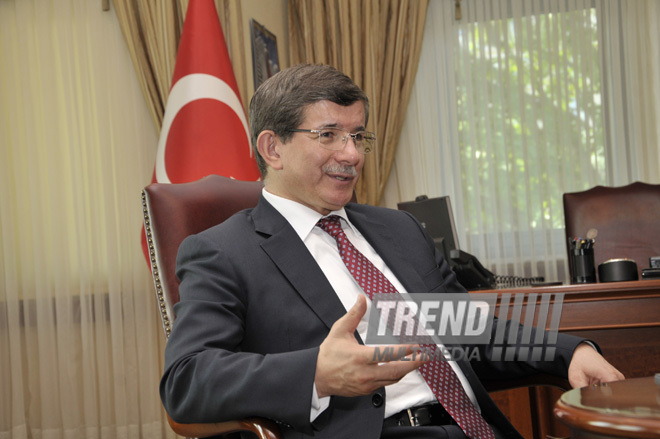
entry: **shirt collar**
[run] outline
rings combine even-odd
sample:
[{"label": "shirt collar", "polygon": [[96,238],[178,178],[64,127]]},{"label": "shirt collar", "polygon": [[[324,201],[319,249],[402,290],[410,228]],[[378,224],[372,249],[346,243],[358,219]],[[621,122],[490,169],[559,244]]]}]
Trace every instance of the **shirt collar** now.
[{"label": "shirt collar", "polygon": [[[286,219],[304,242],[316,225],[316,224],[324,215],[298,202],[270,193],[265,188],[261,191],[265,199]],[[343,208],[332,212],[324,216],[336,215],[340,217],[351,229],[357,233],[357,231],[348,219],[345,209]]]}]

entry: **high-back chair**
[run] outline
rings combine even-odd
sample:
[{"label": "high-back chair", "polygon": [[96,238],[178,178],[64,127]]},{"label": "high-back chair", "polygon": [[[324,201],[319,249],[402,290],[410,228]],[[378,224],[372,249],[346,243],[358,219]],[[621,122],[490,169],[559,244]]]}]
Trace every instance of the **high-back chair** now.
[{"label": "high-back chair", "polygon": [[564,193],[563,198],[567,250],[570,256],[569,238],[581,237],[585,238],[590,229],[598,230],[594,247],[594,260],[596,268],[600,263],[610,259],[628,258],[636,262],[640,279],[642,269],[649,267],[649,257],[660,256],[660,234],[657,229],[660,218],[660,186],[638,182],[620,187],[610,187],[598,186],[582,192]]},{"label": "high-back chair", "polygon": [[[180,243],[188,236],[202,231],[222,222],[238,211],[256,206],[263,186],[262,182],[249,182],[234,180],[221,176],[211,175],[194,182],[181,184],[151,184],[142,191],[142,198],[144,221],[153,278],[165,336],[169,337],[171,326],[176,317],[173,312],[173,305],[179,301],[179,281],[175,274],[176,257]],[[254,418],[218,423],[179,424],[168,417],[169,424],[177,434],[187,437],[204,437],[222,435],[242,431],[253,432],[259,439],[275,439],[281,437],[276,424],[264,419]]]}]

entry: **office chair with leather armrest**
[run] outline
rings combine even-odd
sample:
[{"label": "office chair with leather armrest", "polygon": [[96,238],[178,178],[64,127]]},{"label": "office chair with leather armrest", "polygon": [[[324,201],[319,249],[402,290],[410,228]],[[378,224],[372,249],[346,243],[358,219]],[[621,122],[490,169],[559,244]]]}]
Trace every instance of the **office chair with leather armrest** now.
[{"label": "office chair with leather armrest", "polygon": [[[222,176],[212,175],[194,182],[181,184],[151,184],[142,191],[142,199],[145,229],[150,255],[151,268],[164,331],[168,338],[175,318],[173,307],[179,300],[179,281],[175,274],[177,252],[180,244],[187,236],[200,232],[222,222],[238,211],[256,206],[263,186],[262,182],[249,182],[234,180]],[[261,439],[276,439],[281,437],[277,425],[271,421],[259,418],[254,418],[218,423],[181,424],[174,421],[168,416],[170,427],[178,434],[187,437],[204,437],[222,435],[243,431],[251,432]]]},{"label": "office chair with leather armrest", "polygon": [[563,194],[567,251],[571,254],[568,239],[578,237],[585,238],[590,229],[597,229],[597,234],[594,246],[594,261],[596,266],[609,259],[629,258],[636,262],[640,280],[642,269],[649,267],[649,257],[660,256],[660,236],[658,232],[660,216],[660,186],[640,182],[636,182],[625,186],[617,187],[597,186],[585,191]]}]

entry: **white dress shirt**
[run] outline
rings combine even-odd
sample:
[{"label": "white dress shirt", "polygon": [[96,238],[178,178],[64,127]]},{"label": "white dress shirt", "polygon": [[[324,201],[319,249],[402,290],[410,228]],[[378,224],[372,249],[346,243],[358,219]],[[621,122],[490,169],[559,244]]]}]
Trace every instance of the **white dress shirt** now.
[{"label": "white dress shirt", "polygon": [[[264,189],[263,194],[265,198],[290,224],[302,240],[324,273],[346,310],[350,309],[356,302],[358,295],[365,295],[362,289],[343,263],[338,250],[336,240],[316,225],[323,215],[297,202],[277,196]],[[415,370],[404,377],[397,383],[386,386],[386,397],[385,418],[408,408],[435,401],[436,398],[419,372]],[[342,228],[350,241],[376,268],[380,270],[400,293],[408,292],[362,235],[349,221],[344,209],[329,213],[341,217]],[[311,422],[329,405],[330,397],[319,398],[314,387],[312,398],[312,411],[310,415]],[[475,395],[461,370],[454,362],[450,361],[469,397],[477,407]],[[371,301],[367,297],[367,311],[358,326],[357,330],[361,338],[365,341]]]}]

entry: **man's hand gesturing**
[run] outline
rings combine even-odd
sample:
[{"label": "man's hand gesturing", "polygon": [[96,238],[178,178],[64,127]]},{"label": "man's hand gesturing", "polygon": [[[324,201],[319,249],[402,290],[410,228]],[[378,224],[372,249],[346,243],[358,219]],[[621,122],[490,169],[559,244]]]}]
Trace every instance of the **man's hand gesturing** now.
[{"label": "man's hand gesturing", "polygon": [[[315,380],[316,389],[319,397],[334,395],[345,396],[349,397],[369,394],[379,388],[397,382],[411,371],[418,368],[426,362],[418,360],[412,361],[410,356],[414,351],[415,345],[404,345],[407,358],[399,360],[393,359],[382,364],[374,360],[375,348],[359,344],[354,335],[356,329],[367,308],[365,296],[359,296],[354,306],[341,318],[335,322],[326,338],[321,345],[317,361]],[[399,351],[400,346],[394,346],[395,352]]]}]

